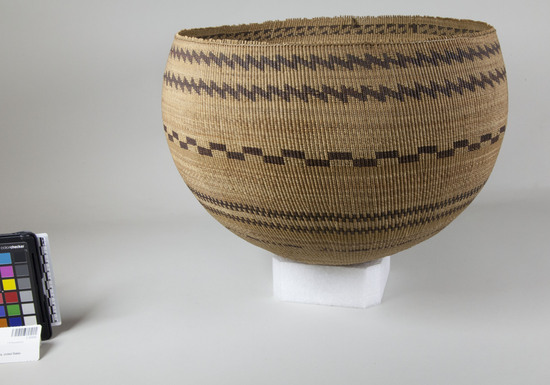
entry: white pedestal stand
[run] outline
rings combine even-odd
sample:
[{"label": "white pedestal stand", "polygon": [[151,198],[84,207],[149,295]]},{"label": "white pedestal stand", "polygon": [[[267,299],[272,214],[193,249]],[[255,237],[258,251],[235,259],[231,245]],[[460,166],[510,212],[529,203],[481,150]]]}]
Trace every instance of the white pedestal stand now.
[{"label": "white pedestal stand", "polygon": [[285,301],[347,307],[366,308],[380,303],[383,295],[390,269],[390,256],[366,263],[346,266],[309,265],[295,262],[278,256],[273,256],[273,281],[274,297],[279,300]]}]

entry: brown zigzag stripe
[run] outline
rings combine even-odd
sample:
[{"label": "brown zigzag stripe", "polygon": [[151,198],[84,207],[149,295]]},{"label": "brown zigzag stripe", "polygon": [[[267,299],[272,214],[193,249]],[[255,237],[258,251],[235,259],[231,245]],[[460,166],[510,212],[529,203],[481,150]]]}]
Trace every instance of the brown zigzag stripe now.
[{"label": "brown zigzag stripe", "polygon": [[211,97],[218,96],[226,100],[228,95],[236,100],[247,99],[255,103],[258,99],[273,101],[275,96],[288,102],[296,98],[308,103],[311,97],[328,103],[330,98],[347,104],[350,98],[363,102],[374,100],[385,103],[389,98],[404,102],[407,96],[421,101],[423,95],[436,99],[439,94],[452,97],[453,93],[462,95],[465,90],[473,92],[480,88],[484,89],[488,86],[495,87],[495,83],[499,84],[506,79],[506,72],[503,68],[479,74],[481,76],[470,75],[468,80],[458,77],[455,82],[445,79],[443,83],[438,83],[432,80],[429,85],[421,84],[415,81],[414,88],[397,83],[397,90],[379,84],[377,89],[371,86],[361,85],[359,90],[353,87],[342,86],[338,89],[325,85],[321,85],[320,89],[305,85],[296,88],[288,84],[281,87],[273,85],[268,85],[264,88],[254,85],[249,88],[239,84],[231,86],[224,82],[220,85],[213,81],[208,84],[202,79],[198,80],[183,78],[168,71],[164,73],[164,80],[166,85],[180,90],[201,95],[205,94]]},{"label": "brown zigzag stripe", "polygon": [[415,154],[400,155],[399,150],[381,151],[375,152],[375,158],[354,158],[352,152],[327,152],[327,159],[312,159],[306,158],[305,151],[297,150],[281,149],[281,155],[266,155],[262,148],[242,146],[242,152],[234,151],[228,151],[225,144],[216,143],[210,142],[208,147],[198,146],[196,139],[188,137],[180,139],[178,134],[174,131],[168,132],[168,128],[164,125],[164,130],[168,138],[172,142],[179,143],[180,148],[184,150],[190,150],[190,147],[197,147],[198,155],[213,157],[213,151],[225,152],[227,159],[243,161],[247,160],[245,155],[262,157],[265,164],[285,165],[285,158],[291,158],[301,160],[309,167],[330,167],[334,162],[338,162],[343,160],[352,162],[353,167],[376,167],[381,164],[379,160],[384,159],[395,159],[399,164],[419,162],[422,155],[434,155],[438,159],[442,159],[454,156],[461,150],[470,152],[480,150],[483,143],[494,144],[500,139],[500,135],[504,134],[506,126],[500,127],[496,134],[488,133],[481,136],[479,142],[470,143],[468,139],[455,141],[450,148],[441,149],[434,145],[419,146]]},{"label": "brown zigzag stripe", "polygon": [[212,214],[219,215],[237,222],[255,226],[298,233],[333,234],[350,234],[352,235],[394,231],[406,228],[430,223],[451,215],[465,208],[475,199],[471,198],[460,205],[441,213],[427,217],[411,220],[405,222],[392,225],[378,226],[371,226],[363,228],[345,229],[336,227],[322,226],[312,226],[310,227],[284,224],[269,222],[232,215],[209,206],[201,202],[201,205]]},{"label": "brown zigzag stripe", "polygon": [[374,24],[343,24],[312,26],[311,25],[303,26],[299,26],[271,28],[249,31],[242,31],[230,33],[222,33],[210,35],[198,36],[203,39],[227,39],[250,40],[267,40],[288,37],[324,35],[375,34],[401,34],[412,33],[436,35],[444,36],[448,34],[467,33],[474,33],[479,31],[470,29],[449,27],[426,23],[412,23],[408,24],[400,23],[378,23]]},{"label": "brown zigzag stripe", "polygon": [[188,185],[188,187],[195,196],[200,200],[219,207],[233,211],[257,215],[269,218],[302,221],[311,221],[316,222],[323,221],[348,223],[359,222],[365,222],[379,220],[391,220],[416,214],[435,211],[455,204],[471,197],[478,193],[486,183],[486,181],[480,185],[466,192],[440,202],[390,211],[375,213],[344,214],[340,213],[316,213],[298,212],[280,211],[239,203],[220,200],[199,192]]},{"label": "brown zigzag stripe", "polygon": [[407,69],[410,65],[420,67],[428,65],[438,66],[442,63],[450,65],[454,62],[462,63],[466,60],[472,61],[489,58],[500,53],[500,46],[497,41],[489,45],[477,46],[466,50],[459,48],[455,51],[437,52],[432,50],[429,55],[418,51],[415,55],[410,56],[397,52],[393,57],[385,54],[381,58],[367,53],[361,57],[350,54],[340,57],[329,54],[327,60],[312,54],[307,59],[295,54],[288,58],[278,55],[271,59],[263,55],[258,58],[252,57],[251,55],[241,56],[233,53],[230,57],[222,53],[216,54],[212,52],[194,51],[186,50],[173,46],[170,51],[170,56],[184,62],[208,65],[214,64],[220,67],[224,65],[233,69],[240,67],[248,71],[252,67],[260,70],[273,69],[279,71],[284,68],[296,70],[301,67],[316,71],[318,67],[326,68],[332,70],[344,69],[353,70],[357,68],[364,68],[370,70],[375,68],[391,69],[397,67]]}]

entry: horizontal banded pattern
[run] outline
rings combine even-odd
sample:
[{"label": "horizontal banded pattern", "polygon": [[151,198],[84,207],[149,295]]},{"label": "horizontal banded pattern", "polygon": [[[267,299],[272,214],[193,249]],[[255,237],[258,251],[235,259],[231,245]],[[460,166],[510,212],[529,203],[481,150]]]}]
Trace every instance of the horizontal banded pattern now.
[{"label": "horizontal banded pattern", "polygon": [[257,24],[184,30],[176,35],[168,55],[162,90],[163,127],[176,167],[197,200],[217,221],[240,237],[275,254],[304,263],[342,265],[365,262],[402,251],[440,232],[474,200],[489,178],[507,129],[507,76],[500,45],[494,28],[482,22],[414,16],[295,19]]},{"label": "horizontal banded pattern", "polygon": [[245,161],[251,157],[261,157],[266,164],[283,165],[287,164],[286,159],[295,159],[302,160],[307,167],[331,167],[331,165],[341,165],[343,161],[349,161],[353,167],[376,167],[382,164],[381,159],[392,159],[401,164],[419,162],[423,156],[433,156],[438,159],[442,159],[455,156],[461,152],[468,152],[480,150],[484,144],[489,145],[497,143],[506,129],[504,125],[493,133],[489,132],[480,136],[477,141],[471,142],[467,139],[457,140],[443,148],[436,145],[419,145],[415,153],[402,154],[399,149],[375,151],[374,158],[355,157],[352,151],[328,152],[324,158],[307,158],[305,150],[287,149],[281,149],[275,154],[269,154],[267,150],[252,146],[242,146],[239,151],[228,151],[227,144],[211,142],[206,146],[199,146],[196,139],[190,137],[180,138],[178,133],[172,130],[168,133],[168,128],[164,124],[164,130],[169,141],[178,143],[181,149],[190,150],[194,148],[199,155],[213,157],[213,153],[217,151],[225,154],[227,159]]},{"label": "horizontal banded pattern", "polygon": [[170,57],[192,64],[211,66],[226,67],[233,69],[241,68],[245,70],[256,69],[263,71],[270,69],[280,71],[286,69],[296,70],[302,68],[315,71],[319,68],[333,70],[347,70],[366,69],[371,70],[430,66],[449,65],[466,61],[484,60],[500,53],[500,45],[497,41],[488,44],[465,48],[458,48],[441,52],[432,50],[428,53],[417,51],[412,54],[405,54],[398,52],[394,54],[374,55],[367,53],[356,55],[349,53],[343,56],[328,55],[326,58],[311,54],[308,58],[295,54],[289,57],[278,55],[272,58],[262,55],[255,57],[248,54],[243,56],[235,54],[228,56],[223,53],[219,53],[190,50],[173,45],[170,51]]},{"label": "horizontal banded pattern", "polygon": [[433,212],[472,198],[480,191],[485,184],[485,182],[473,189],[442,201],[423,205],[383,212],[349,214],[341,213],[325,213],[297,212],[283,211],[236,202],[230,202],[214,198],[189,187],[192,192],[203,204],[216,207],[230,211],[246,213],[268,218],[298,221],[313,222],[324,222],[357,223],[368,222],[378,220],[393,220],[414,215]]},{"label": "horizontal banded pattern", "polygon": [[221,216],[236,222],[277,230],[300,233],[327,234],[335,234],[356,235],[395,231],[410,227],[427,224],[441,219],[447,217],[460,211],[467,207],[474,199],[471,199],[443,212],[423,217],[412,219],[394,224],[365,226],[361,226],[350,228],[344,228],[340,226],[305,226],[261,220],[230,214],[226,212],[201,203],[204,208],[216,216]]},{"label": "horizontal banded pattern", "polygon": [[293,86],[287,83],[281,86],[275,85],[245,87],[241,84],[231,85],[225,82],[219,84],[213,80],[207,81],[200,79],[182,77],[169,71],[165,72],[164,79],[166,85],[187,93],[194,93],[211,97],[219,97],[223,99],[230,97],[235,100],[246,99],[255,102],[259,100],[275,101],[282,100],[289,102],[295,99],[306,103],[313,99],[328,102],[332,100],[347,104],[351,99],[362,102],[372,101],[387,102],[390,98],[402,102],[409,98],[422,100],[423,96],[435,99],[439,96],[463,95],[465,91],[475,92],[477,90],[502,84],[506,78],[506,72],[504,68],[497,69],[470,75],[466,78],[458,77],[452,80],[445,79],[441,81],[415,82],[409,86],[399,83],[394,87],[379,84],[375,86],[370,85],[346,86],[341,84],[340,89],[323,84],[319,86],[307,85]]}]

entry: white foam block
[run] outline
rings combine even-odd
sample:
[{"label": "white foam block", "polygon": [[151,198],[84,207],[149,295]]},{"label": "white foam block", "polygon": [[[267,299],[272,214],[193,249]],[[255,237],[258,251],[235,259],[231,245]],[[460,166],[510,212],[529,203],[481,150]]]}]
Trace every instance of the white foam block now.
[{"label": "white foam block", "polygon": [[277,256],[273,256],[273,281],[274,297],[279,300],[284,301],[347,307],[366,308],[380,303],[383,295],[390,269],[390,256],[366,263],[347,266],[331,266],[302,264]]}]

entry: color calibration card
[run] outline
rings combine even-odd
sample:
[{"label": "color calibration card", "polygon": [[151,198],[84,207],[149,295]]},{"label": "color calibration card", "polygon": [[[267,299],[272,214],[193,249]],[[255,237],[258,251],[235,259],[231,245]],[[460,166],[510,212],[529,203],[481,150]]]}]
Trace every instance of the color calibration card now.
[{"label": "color calibration card", "polygon": [[32,290],[30,272],[28,261],[28,252],[24,244],[14,244],[10,245],[2,245],[0,252],[0,274],[2,290],[0,294],[0,328],[5,327],[11,327],[37,324],[37,313],[35,305],[35,294]]},{"label": "color calibration card", "polygon": [[0,329],[5,328],[40,325],[42,329],[41,340],[51,338],[51,327],[61,324],[61,321],[55,296],[55,288],[51,266],[48,234],[35,234],[27,232],[0,235]]}]

